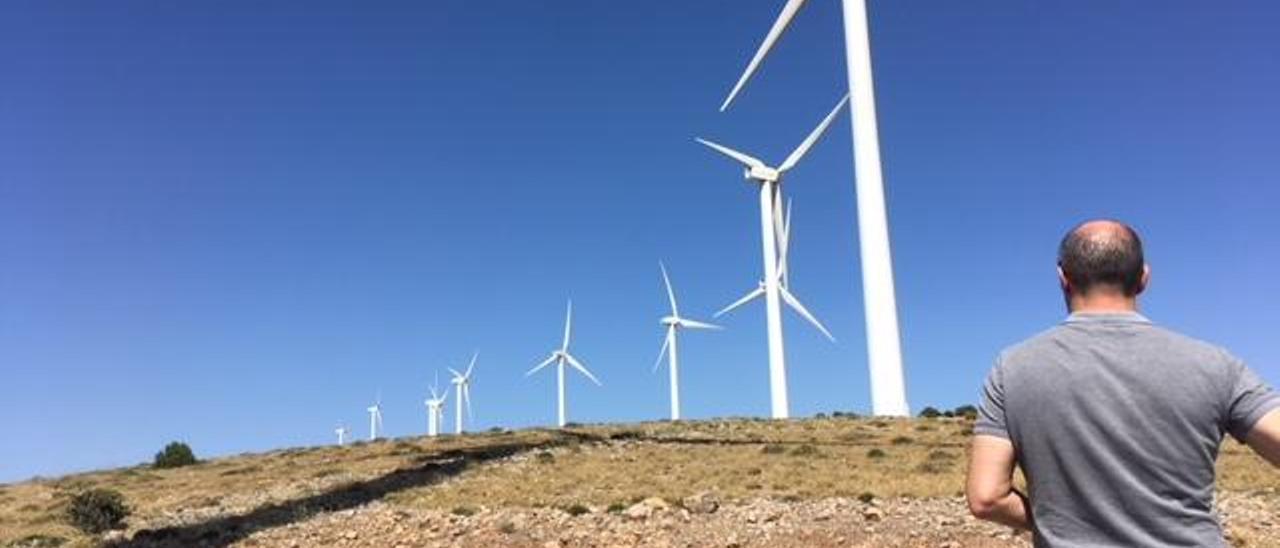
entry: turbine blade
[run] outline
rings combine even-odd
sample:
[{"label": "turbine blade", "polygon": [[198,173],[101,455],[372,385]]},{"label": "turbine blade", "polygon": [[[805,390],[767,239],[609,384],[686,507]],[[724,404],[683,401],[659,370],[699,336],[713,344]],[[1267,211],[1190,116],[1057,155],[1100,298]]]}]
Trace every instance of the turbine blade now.
[{"label": "turbine blade", "polygon": [[458,371],[450,367],[451,368],[447,368],[452,374],[455,380],[458,378],[460,378],[464,376]]},{"label": "turbine blade", "polygon": [[554,354],[527,372],[525,376],[529,376],[538,371],[555,362],[556,357]]},{"label": "turbine blade", "polygon": [[850,95],[846,93],[832,110],[823,120],[806,138],[786,159],[778,169],[779,172],[785,172],[795,166],[797,162],[801,159],[825,131],[848,100]]},{"label": "turbine blade", "polygon": [[779,287],[779,291],[784,301],[806,320],[816,328],[832,342],[835,342],[835,339],[830,333],[800,302],[799,300],[794,297],[786,287]]},{"label": "turbine blade", "polygon": [[656,360],[653,368],[653,372],[656,372],[660,366],[669,346],[671,340],[673,328],[668,326],[660,352]]},{"label": "turbine blade", "polygon": [[727,306],[714,314],[713,317],[717,318],[739,307],[764,294],[764,290],[761,286],[757,288],[738,300]]},{"label": "turbine blade", "polygon": [[695,138],[696,141],[733,159],[734,159],[748,167],[766,167],[763,161],[751,156],[705,139],[699,138]]},{"label": "turbine blade", "polygon": [[571,355],[566,353],[564,356],[569,364],[573,367],[578,370],[599,386],[602,386],[601,382],[582,364],[574,357]]},{"label": "turbine blade", "polygon": [[568,303],[563,341],[561,350],[565,350],[569,347],[571,328],[572,302],[571,303],[571,299]]},{"label": "turbine blade", "polygon": [[681,326],[686,328],[710,330],[721,330],[724,328],[718,325],[686,319],[680,319]]},{"label": "turbine blade", "polygon": [[469,365],[466,371],[465,377],[469,379],[471,375],[477,360],[478,356],[478,351],[474,352]]},{"label": "turbine blade", "polygon": [[720,108],[721,113],[727,109],[740,91],[758,68],[765,57],[784,32],[798,11],[804,4],[806,0],[788,0],[778,17],[770,29],[743,73]]},{"label": "turbine blade", "polygon": [[789,270],[788,266],[791,211],[791,201],[788,199],[784,220],[782,224],[779,243],[779,276],[782,287],[787,287],[789,284]]},{"label": "turbine blade", "polygon": [[467,416],[468,420],[473,419],[471,401],[469,390],[469,385],[464,385],[463,393],[463,399],[465,403]]},{"label": "turbine blade", "polygon": [[672,315],[678,317],[679,317],[676,299],[664,264],[660,260],[660,267],[666,289],[672,309]]}]

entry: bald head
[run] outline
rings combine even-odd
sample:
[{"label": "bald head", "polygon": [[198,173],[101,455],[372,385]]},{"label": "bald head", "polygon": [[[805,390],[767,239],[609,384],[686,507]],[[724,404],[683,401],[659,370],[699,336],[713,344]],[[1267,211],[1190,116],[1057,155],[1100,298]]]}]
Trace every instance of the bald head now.
[{"label": "bald head", "polygon": [[1135,230],[1121,222],[1110,220],[1095,220],[1086,222],[1072,229],[1063,239],[1059,247],[1058,264],[1073,293],[1086,295],[1099,291],[1119,292],[1128,297],[1134,297],[1143,290],[1145,263],[1141,241]]}]

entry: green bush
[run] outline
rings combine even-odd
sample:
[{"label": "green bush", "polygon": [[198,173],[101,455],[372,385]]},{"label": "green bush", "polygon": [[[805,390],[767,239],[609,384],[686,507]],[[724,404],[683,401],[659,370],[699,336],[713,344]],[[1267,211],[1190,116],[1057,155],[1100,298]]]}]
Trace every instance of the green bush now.
[{"label": "green bush", "polygon": [[978,409],[972,405],[963,405],[956,408],[953,412],[955,416],[970,419],[976,419],[978,415]]},{"label": "green bush", "polygon": [[873,459],[879,459],[883,458],[887,456],[885,452],[878,448],[873,448],[868,451],[867,457]]},{"label": "green bush", "polygon": [[931,419],[940,417],[942,414],[939,410],[933,407],[926,407],[920,411],[919,416],[923,418]]},{"label": "green bush", "polygon": [[170,443],[161,451],[156,454],[154,460],[154,468],[174,468],[196,464],[197,461],[191,449],[187,444],[175,441]]},{"label": "green bush", "polygon": [[71,500],[66,512],[67,521],[76,528],[88,534],[97,534],[111,530],[123,528],[123,521],[130,513],[122,495],[117,491],[106,489],[93,489],[76,494]]},{"label": "green bush", "polygon": [[590,509],[583,505],[579,504],[574,504],[565,508],[565,512],[571,516],[578,516],[590,513]]}]

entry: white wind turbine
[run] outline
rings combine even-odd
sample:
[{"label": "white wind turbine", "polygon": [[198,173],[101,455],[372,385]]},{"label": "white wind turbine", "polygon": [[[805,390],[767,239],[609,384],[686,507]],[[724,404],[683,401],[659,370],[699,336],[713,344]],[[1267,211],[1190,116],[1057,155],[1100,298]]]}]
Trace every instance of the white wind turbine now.
[{"label": "white wind turbine", "polygon": [[[903,373],[899,327],[886,208],[885,204],[866,8],[866,0],[842,0],[848,85],[853,95],[851,121],[855,170],[855,183],[872,405],[874,415],[885,416],[909,416]],[[720,109],[727,109],[803,5],[806,0],[787,0],[781,12]]]},{"label": "white wind turbine", "polygon": [[601,386],[600,382],[580,361],[570,354],[568,350],[570,341],[571,327],[572,304],[570,300],[567,309],[566,320],[562,345],[559,349],[553,351],[547,359],[526,373],[529,376],[541,369],[553,363],[557,365],[558,401],[558,426],[563,427],[567,424],[566,411],[565,376],[565,366],[569,365],[577,370],[597,385]]},{"label": "white wind turbine", "polygon": [[444,406],[448,394],[447,390],[442,393],[438,392],[438,377],[437,380],[430,388],[431,397],[424,402],[427,409],[428,419],[428,436],[435,437],[439,434],[443,420]]},{"label": "white wind turbine", "polygon": [[[779,261],[778,265],[779,295],[784,302],[825,336],[829,340],[834,343],[835,339],[829,331],[800,301],[789,289],[789,277],[788,258],[791,212],[791,205],[788,201],[787,211],[784,218],[775,208],[775,215],[784,219],[778,231]],[[757,287],[746,295],[717,312],[714,317],[719,317],[765,294],[765,282],[759,281]]]},{"label": "white wind turbine", "polygon": [[374,405],[366,408],[370,415],[370,441],[376,440],[381,432],[383,424],[383,420],[380,399],[380,393],[377,397]]},{"label": "white wind turbine", "polygon": [[822,121],[788,157],[777,167],[770,167],[757,158],[701,138],[697,141],[745,165],[745,178],[760,183],[761,240],[763,252],[764,278],[760,290],[765,298],[769,357],[772,417],[777,418],[788,418],[789,408],[782,332],[777,250],[778,222],[775,211],[779,185],[784,174],[796,165],[828,127],[848,99],[847,93]]},{"label": "white wind turbine", "polygon": [[455,387],[456,394],[455,403],[456,407],[455,428],[455,433],[460,435],[463,431],[463,406],[465,405],[468,417],[471,417],[470,390],[470,385],[472,376],[478,353],[474,353],[469,365],[464,373],[459,372],[451,368],[448,369],[452,374],[451,382]]},{"label": "white wind turbine", "polygon": [[671,314],[660,319],[660,323],[666,327],[665,339],[653,368],[655,372],[660,365],[665,354],[668,358],[670,382],[670,390],[671,420],[680,420],[680,407],[678,373],[677,338],[677,331],[682,328],[695,329],[721,329],[720,326],[688,319],[680,316],[675,295],[667,272],[664,265],[660,262],[660,267],[671,306]]},{"label": "white wind turbine", "polygon": [[334,431],[337,436],[337,443],[340,447],[345,444],[346,436],[348,432],[347,428],[344,426],[338,426]]}]

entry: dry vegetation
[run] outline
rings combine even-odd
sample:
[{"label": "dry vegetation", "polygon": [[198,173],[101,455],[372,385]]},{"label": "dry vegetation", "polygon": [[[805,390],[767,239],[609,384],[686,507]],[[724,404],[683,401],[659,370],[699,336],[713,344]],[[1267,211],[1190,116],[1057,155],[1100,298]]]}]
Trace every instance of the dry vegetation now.
[{"label": "dry vegetation", "polygon": [[[167,527],[252,528],[260,530],[308,519],[317,512],[347,508],[373,499],[408,508],[454,511],[500,507],[617,508],[651,496],[676,501],[705,491],[729,501],[762,498],[801,500],[829,498],[954,497],[961,490],[969,423],[962,419],[886,420],[831,418],[780,422],[736,420],[582,427],[565,431],[533,430],[430,439],[422,438],[289,450],[216,459],[185,468],[164,470],[136,467],[0,486],[0,547],[36,534],[69,539],[67,546],[88,546],[92,541],[64,524],[61,516],[70,497],[83,489],[102,487],[119,490],[133,509],[128,534]],[[1220,487],[1226,491],[1264,493],[1271,501],[1280,489],[1280,475],[1235,441],[1225,444],[1219,468]]]}]

